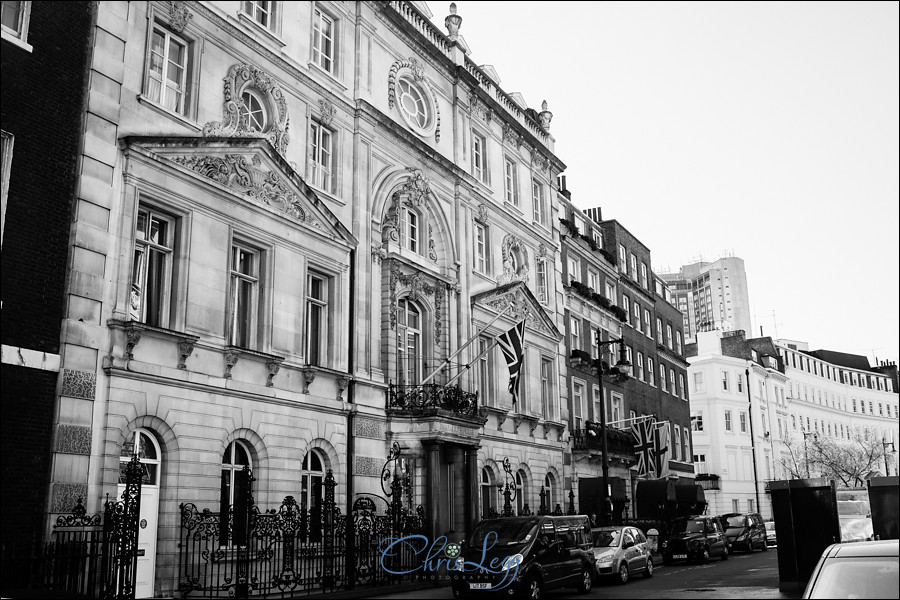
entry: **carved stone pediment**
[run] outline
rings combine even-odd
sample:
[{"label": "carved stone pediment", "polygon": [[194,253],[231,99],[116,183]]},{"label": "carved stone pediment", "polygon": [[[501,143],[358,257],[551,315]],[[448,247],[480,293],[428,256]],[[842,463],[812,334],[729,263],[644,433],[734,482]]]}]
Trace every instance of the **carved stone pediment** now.
[{"label": "carved stone pediment", "polygon": [[508,308],[506,315],[509,320],[518,322],[524,319],[526,323],[526,327],[554,338],[558,341],[564,337],[528,288],[523,281],[516,281],[473,296],[471,302],[473,307],[480,306],[494,312],[500,312]]}]

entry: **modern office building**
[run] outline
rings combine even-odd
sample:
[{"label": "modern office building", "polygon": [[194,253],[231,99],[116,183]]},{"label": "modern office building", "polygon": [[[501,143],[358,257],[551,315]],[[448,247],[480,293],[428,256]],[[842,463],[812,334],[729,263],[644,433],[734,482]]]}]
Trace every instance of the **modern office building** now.
[{"label": "modern office building", "polygon": [[682,266],[677,273],[660,273],[659,277],[668,285],[673,297],[673,303],[683,313],[686,339],[690,342],[696,341],[698,332],[715,330],[751,332],[751,316],[747,283],[744,261],[737,257],[725,257],[712,262],[702,261]]}]

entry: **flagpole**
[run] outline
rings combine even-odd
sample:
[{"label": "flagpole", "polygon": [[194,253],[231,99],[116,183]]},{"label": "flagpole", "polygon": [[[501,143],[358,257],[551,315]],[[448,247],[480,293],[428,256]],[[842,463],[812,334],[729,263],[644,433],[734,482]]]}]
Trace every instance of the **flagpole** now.
[{"label": "flagpole", "polygon": [[460,372],[447,382],[447,386],[451,385],[455,381],[470,369],[472,365],[488,352],[496,346],[498,342],[495,338],[492,344],[486,348],[460,371]]},{"label": "flagpole", "polygon": [[[437,368],[418,385],[424,385],[433,378],[436,374],[450,365],[452,360],[456,357],[476,339],[477,339],[480,333],[476,333],[462,346],[453,354],[450,356]],[[482,332],[502,317],[513,307],[513,303],[511,301],[508,306],[494,317],[491,321],[484,326]]]}]

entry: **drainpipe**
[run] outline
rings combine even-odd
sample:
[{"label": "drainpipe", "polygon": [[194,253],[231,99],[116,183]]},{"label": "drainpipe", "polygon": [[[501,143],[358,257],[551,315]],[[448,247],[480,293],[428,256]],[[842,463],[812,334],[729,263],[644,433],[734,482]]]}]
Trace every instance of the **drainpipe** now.
[{"label": "drainpipe", "polygon": [[761,508],[759,491],[757,467],[757,463],[753,425],[752,404],[750,378],[750,371],[747,367],[745,371],[747,383],[748,409],[748,416],[750,424],[751,444],[753,465],[754,483],[756,506],[756,512],[761,512]]},{"label": "drainpipe", "polygon": [[347,415],[346,496],[346,509],[347,521],[345,549],[347,553],[347,588],[352,590],[355,577],[354,567],[355,563],[355,537],[351,521],[354,488],[353,484],[352,461],[355,451],[355,439],[353,434],[354,420],[356,409],[354,402],[354,393],[355,383],[352,375],[354,371],[355,301],[356,250],[350,250],[349,287],[349,319],[347,368],[348,376],[348,384],[346,392],[346,401],[349,407]]}]

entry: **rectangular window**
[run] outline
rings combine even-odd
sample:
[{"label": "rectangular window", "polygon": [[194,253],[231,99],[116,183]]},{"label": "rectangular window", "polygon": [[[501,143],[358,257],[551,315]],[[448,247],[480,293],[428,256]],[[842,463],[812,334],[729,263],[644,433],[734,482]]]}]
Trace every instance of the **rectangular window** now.
[{"label": "rectangular window", "polygon": [[490,337],[479,337],[478,344],[479,357],[478,362],[478,390],[479,400],[486,406],[494,406],[493,381],[494,383],[492,352],[493,341]]},{"label": "rectangular window", "polygon": [[725,391],[729,391],[729,373],[726,371],[722,371],[722,390]]},{"label": "rectangular window", "polygon": [[679,394],[682,399],[686,399],[685,392],[685,385],[683,373],[678,375],[679,387]]},{"label": "rectangular window", "polygon": [[666,344],[669,349],[673,349],[673,341],[672,328],[671,324],[666,324]]},{"label": "rectangular window", "polygon": [[633,312],[634,320],[633,325],[638,331],[642,331],[641,320],[641,308],[638,302],[636,300],[633,304]]},{"label": "rectangular window", "polygon": [[676,377],[674,369],[669,369],[669,389],[670,393],[677,396],[677,391],[675,377]]},{"label": "rectangular window", "polygon": [[584,404],[584,384],[577,381],[573,381],[573,424],[576,431],[581,430],[583,426]]},{"label": "rectangular window", "polygon": [[533,207],[534,219],[538,224],[546,226],[547,224],[545,199],[543,187],[538,180],[533,178],[532,181],[532,187]]},{"label": "rectangular window", "polygon": [[739,513],[740,511],[740,500],[738,499],[732,499],[732,512]]},{"label": "rectangular window", "polygon": [[334,74],[335,62],[335,25],[334,20],[317,8],[314,13],[313,26],[313,41],[312,48],[314,65],[315,64],[327,72]]},{"label": "rectangular window", "polygon": [[593,239],[598,249],[603,249],[603,240],[602,233],[595,229],[593,232]]},{"label": "rectangular window", "polygon": [[519,206],[519,196],[518,181],[517,164],[513,161],[507,158],[505,161],[505,195],[506,201],[517,207]]},{"label": "rectangular window", "polygon": [[623,294],[622,301],[622,308],[624,309],[626,317],[626,324],[632,325],[631,316],[631,311],[630,300],[628,296]]},{"label": "rectangular window", "polygon": [[630,269],[629,274],[632,279],[636,281],[638,277],[637,272],[637,259],[636,255],[632,253],[630,256]]},{"label": "rectangular window", "polygon": [[483,183],[487,183],[487,169],[486,142],[485,138],[477,133],[473,133],[473,140],[472,144],[473,152],[473,176]]},{"label": "rectangular window", "polygon": [[169,324],[175,228],[175,220],[143,205],[139,207],[135,233],[135,239],[132,272],[132,286],[129,319],[150,325],[166,328]]},{"label": "rectangular window", "polygon": [[310,271],[307,278],[307,312],[306,319],[307,349],[307,364],[317,366],[327,366],[326,360],[328,346],[329,316],[328,303],[329,281],[327,277],[319,273]]},{"label": "rectangular window", "polygon": [[661,318],[657,318],[656,321],[657,343],[661,345],[663,342],[663,330]]},{"label": "rectangular window", "polygon": [[243,4],[243,10],[250,18],[258,24],[267,29],[272,30],[274,23],[274,6],[275,2],[269,1],[245,1]]},{"label": "rectangular window", "polygon": [[401,245],[415,253],[419,253],[420,250],[418,242],[419,224],[419,215],[415,210],[409,207],[403,207],[401,210],[401,221],[400,226]]},{"label": "rectangular window", "polygon": [[672,454],[675,460],[680,461],[682,460],[681,449],[682,449],[681,440],[681,430],[680,426],[673,424],[674,434],[674,451]]},{"label": "rectangular window", "polygon": [[742,393],[743,391],[743,375],[738,373],[737,378],[737,391]]},{"label": "rectangular window", "polygon": [[729,409],[724,411],[725,425],[725,431],[732,431],[732,413]]},{"label": "rectangular window", "polygon": [[659,381],[660,387],[663,391],[667,391],[667,386],[666,369],[665,365],[659,363]]},{"label": "rectangular window", "polygon": [[145,89],[145,94],[148,99],[178,114],[188,115],[189,62],[190,55],[188,42],[156,24],[152,31]]},{"label": "rectangular window", "polygon": [[541,386],[543,418],[546,420],[556,420],[556,413],[553,400],[552,386],[553,378],[553,360],[541,357]]},{"label": "rectangular window", "polygon": [[651,315],[649,310],[645,309],[644,312],[644,322],[645,334],[647,337],[652,339],[652,326]]},{"label": "rectangular window", "polygon": [[740,412],[739,416],[740,422],[740,433],[747,433],[747,412]]},{"label": "rectangular window", "polygon": [[334,190],[333,181],[333,163],[334,159],[333,142],[333,132],[313,119],[311,122],[310,137],[312,152],[312,166],[311,181],[313,185],[332,194]]},{"label": "rectangular window", "polygon": [[618,268],[621,273],[627,273],[627,255],[625,246],[620,244],[619,247],[619,261]]},{"label": "rectangular window", "polygon": [[651,385],[655,385],[655,379],[654,362],[652,358],[648,356],[647,361],[647,369],[648,383]]},{"label": "rectangular window", "polygon": [[229,310],[229,344],[235,346],[243,348],[252,348],[256,345],[257,321],[259,306],[259,296],[260,252],[235,242],[231,249],[231,298]]},{"label": "rectangular window", "polygon": [[29,51],[32,49],[27,43],[28,32],[31,6],[32,2],[24,1],[10,1],[4,0],[2,3],[2,35],[3,38]]},{"label": "rectangular window", "polygon": [[753,499],[747,499],[747,502],[748,512],[752,513],[755,512],[755,500]]},{"label": "rectangular window", "polygon": [[638,380],[644,381],[644,367],[643,360],[644,356],[641,352],[637,352],[637,360],[635,364],[636,368],[636,372]]},{"label": "rectangular window", "polygon": [[617,296],[616,292],[615,285],[609,282],[605,282],[606,297],[614,306],[616,303]]},{"label": "rectangular window", "polygon": [[588,280],[587,285],[595,292],[599,291],[599,274],[591,269],[588,269]]},{"label": "rectangular window", "polygon": [[581,339],[580,332],[581,324],[579,319],[575,318],[571,318],[570,322],[571,332],[571,350],[577,350],[581,349]]},{"label": "rectangular window", "polygon": [[0,146],[0,198],[2,198],[2,207],[0,207],[0,245],[2,245],[3,233],[5,230],[5,215],[8,197],[8,188],[9,184],[15,136],[7,131],[0,130],[0,134],[2,134],[2,146]]},{"label": "rectangular window", "polygon": [[624,424],[619,422],[622,421],[622,396],[617,393],[610,393],[610,418],[609,422],[615,424],[616,427],[623,428]]},{"label": "rectangular window", "polygon": [[487,228],[480,223],[476,223],[475,228],[475,267],[477,271],[486,274],[488,271],[488,253],[487,248],[488,244],[487,235]]},{"label": "rectangular window", "polygon": [[597,385],[592,385],[592,412],[591,417],[594,422],[599,422],[601,418],[601,410],[600,387]]},{"label": "rectangular window", "polygon": [[577,257],[569,256],[568,259],[568,268],[569,282],[576,281],[580,281],[581,274],[580,273],[580,262]]},{"label": "rectangular window", "polygon": [[536,296],[539,303],[544,304],[549,302],[548,280],[547,269],[547,259],[539,258],[536,262]]},{"label": "rectangular window", "polygon": [[693,457],[693,461],[695,465],[695,472],[699,474],[700,473],[707,473],[706,456],[705,454],[694,454]]},{"label": "rectangular window", "polygon": [[676,351],[679,355],[683,355],[683,340],[681,331],[676,331]]},{"label": "rectangular window", "polygon": [[640,270],[641,283],[644,288],[649,290],[648,269],[646,263],[641,262],[641,272]]},{"label": "rectangular window", "polygon": [[703,422],[703,416],[702,412],[697,413],[691,417],[691,427],[693,431],[702,432],[704,431]]}]

